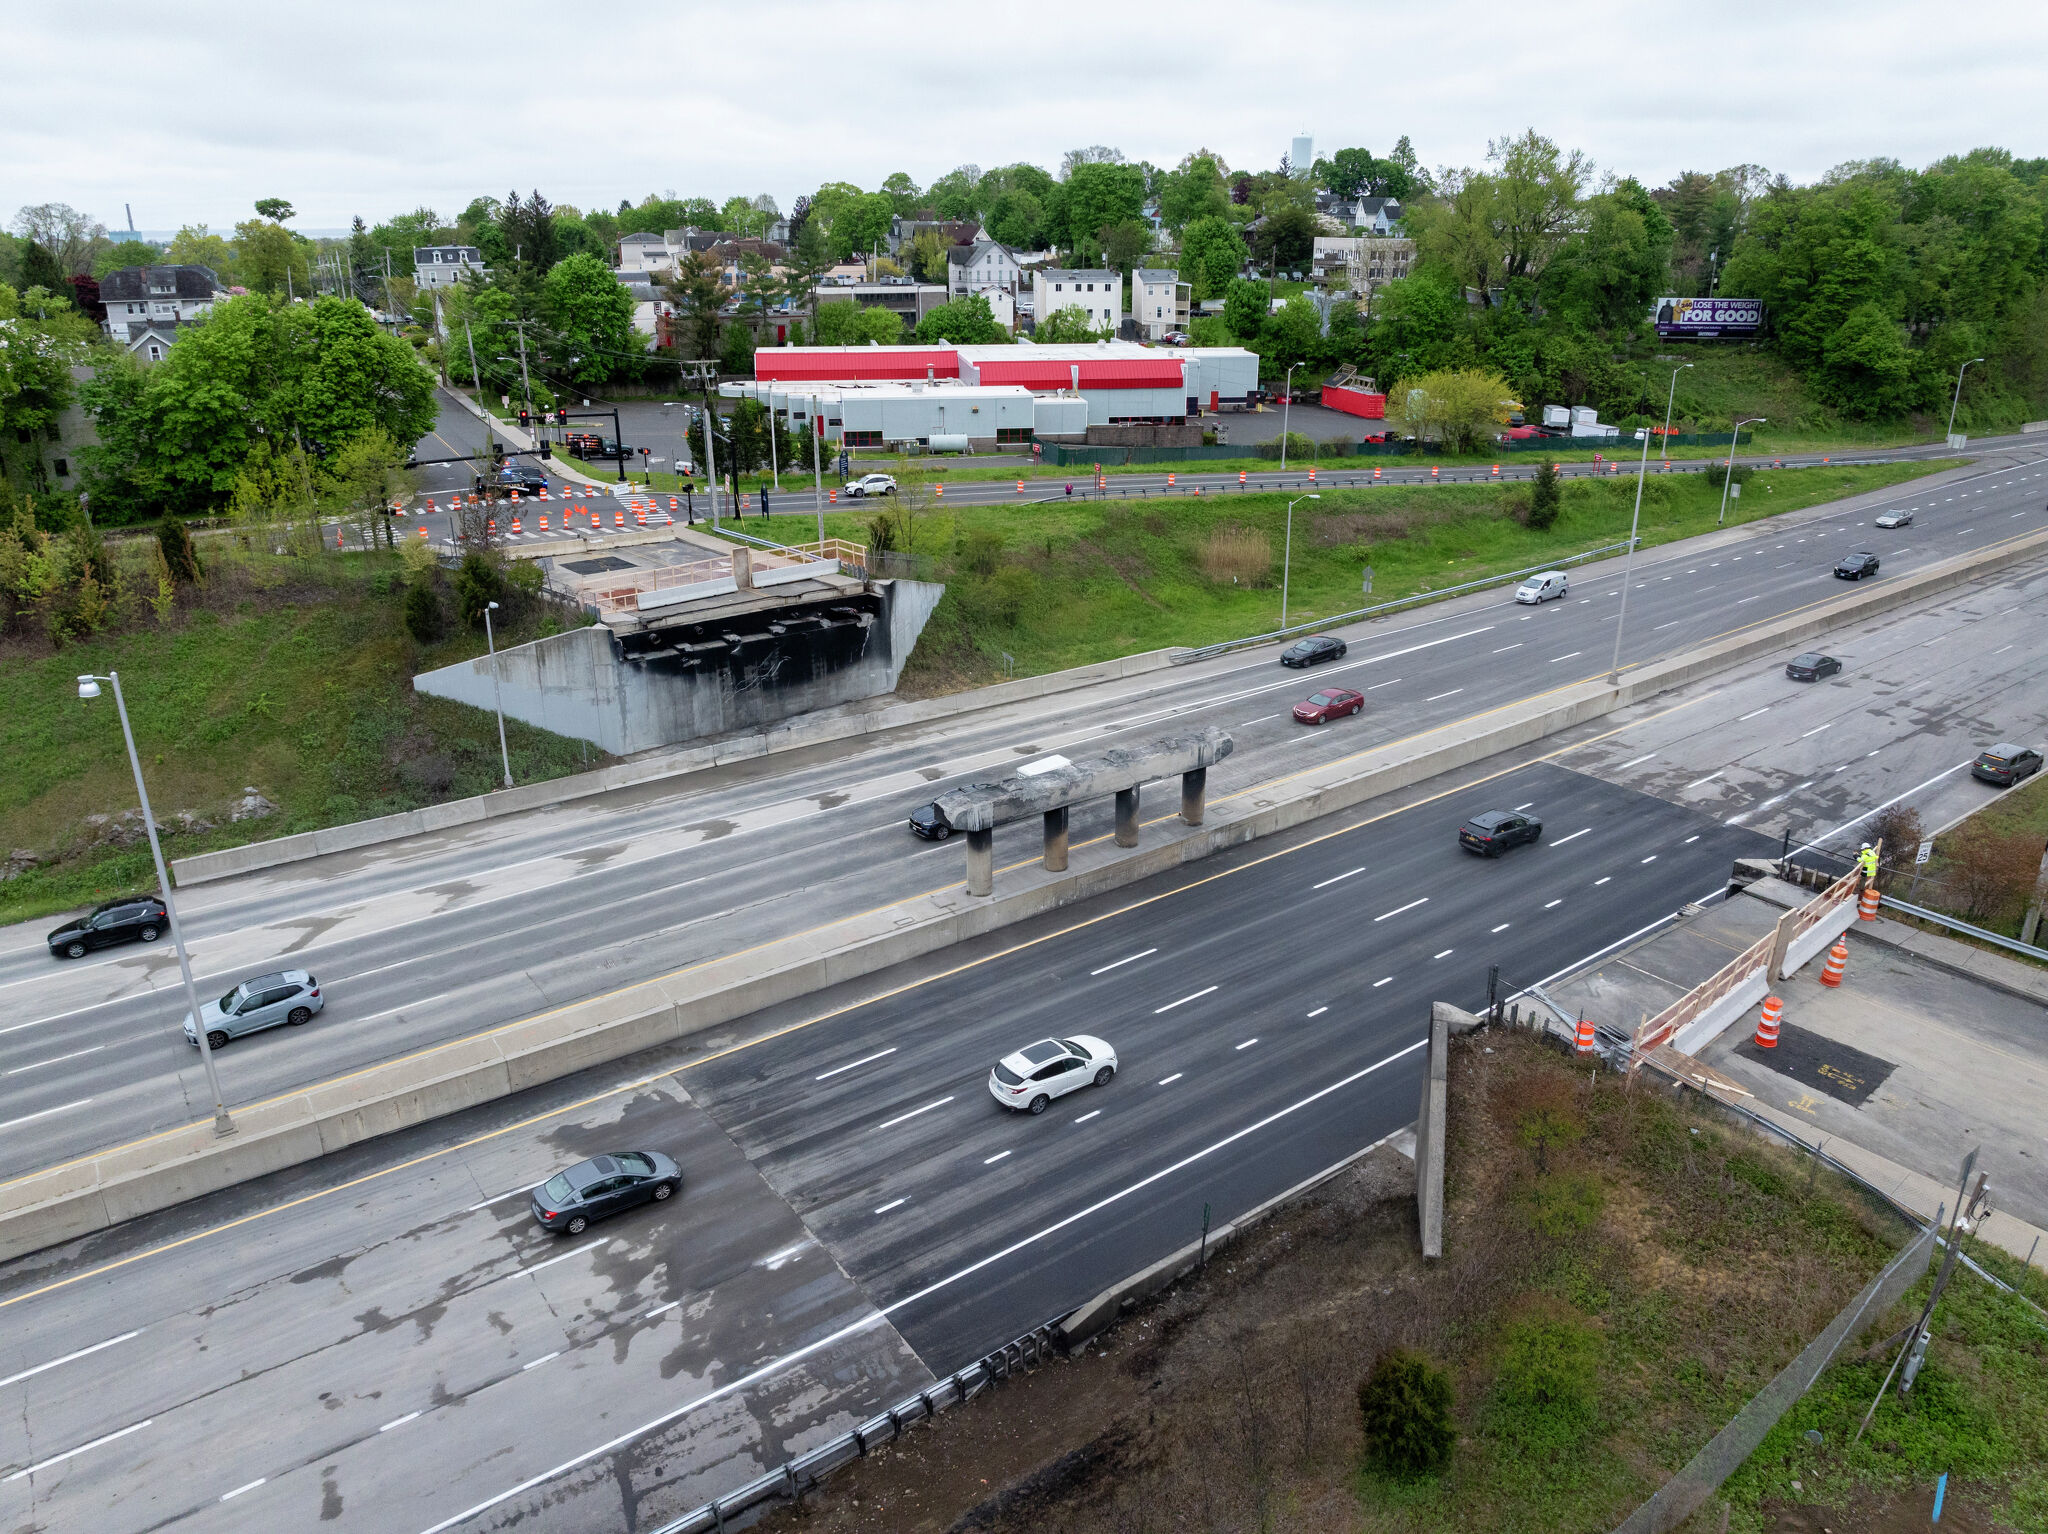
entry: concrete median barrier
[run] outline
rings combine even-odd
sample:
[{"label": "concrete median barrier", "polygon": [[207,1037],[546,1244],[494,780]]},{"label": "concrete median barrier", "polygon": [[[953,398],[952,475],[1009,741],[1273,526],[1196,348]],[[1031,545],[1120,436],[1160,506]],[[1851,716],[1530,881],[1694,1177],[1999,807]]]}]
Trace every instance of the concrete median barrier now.
[{"label": "concrete median barrier", "polygon": [[1715,672],[1769,656],[1773,661],[1827,629],[1946,591],[1984,574],[2048,551],[2048,530],[1963,556],[1888,584],[1865,588],[1623,675],[1620,687],[1588,680],[1212,801],[1203,826],[1156,822],[1135,851],[1119,848],[1109,836],[1073,849],[1070,868],[1057,874],[1027,863],[1001,872],[993,897],[974,897],[959,884],[346,1075],[235,1110],[238,1133],[218,1140],[207,1122],[191,1125],[0,1184],[0,1261],[380,1136],[717,1027],[742,1016],[1020,922],[1535,741]]}]

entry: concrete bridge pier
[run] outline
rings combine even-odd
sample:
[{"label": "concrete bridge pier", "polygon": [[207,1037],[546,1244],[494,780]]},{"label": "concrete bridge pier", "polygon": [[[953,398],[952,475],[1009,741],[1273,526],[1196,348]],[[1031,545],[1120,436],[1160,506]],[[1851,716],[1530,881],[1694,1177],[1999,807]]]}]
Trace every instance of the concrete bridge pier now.
[{"label": "concrete bridge pier", "polygon": [[1182,773],[1181,782],[1182,787],[1180,816],[1189,826],[1199,826],[1203,823],[1205,812],[1206,780],[1206,767],[1198,767]]},{"label": "concrete bridge pier", "polygon": [[993,827],[967,830],[967,887],[969,895],[984,897],[992,895],[993,879]]},{"label": "concrete bridge pier", "polygon": [[1069,809],[1064,806],[1044,812],[1044,841],[1043,864],[1046,870],[1056,872],[1066,871],[1069,863]]},{"label": "concrete bridge pier", "polygon": [[1135,848],[1139,843],[1139,828],[1140,786],[1134,785],[1115,793],[1115,845],[1125,848]]}]

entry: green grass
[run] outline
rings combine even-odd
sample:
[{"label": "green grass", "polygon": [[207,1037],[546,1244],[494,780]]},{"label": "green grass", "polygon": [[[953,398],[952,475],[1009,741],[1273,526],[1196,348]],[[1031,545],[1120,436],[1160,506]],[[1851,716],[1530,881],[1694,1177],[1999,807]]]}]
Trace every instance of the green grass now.
[{"label": "green grass", "polygon": [[[422,649],[402,629],[397,559],[380,555],[329,555],[307,560],[240,554],[209,545],[210,579],[204,594],[161,627],[147,615],[125,632],[62,648],[16,644],[0,654],[0,849],[27,848],[57,860],[0,886],[0,921],[19,921],[155,885],[146,842],[124,850],[96,843],[84,817],[136,808],[134,785],[110,693],[89,704],[76,697],[76,674],[119,670],[157,820],[171,826],[182,810],[219,823],[215,831],[165,837],[166,859],[489,791],[500,779],[496,728],[491,714],[412,692],[411,675],[483,651],[482,637],[463,634]],[[605,759],[597,749],[507,720],[514,779],[525,782],[559,776]],[[222,813],[244,786],[255,786],[281,808],[278,815],[230,826]],[[541,615],[529,610],[498,634],[501,645],[536,637]]]}]

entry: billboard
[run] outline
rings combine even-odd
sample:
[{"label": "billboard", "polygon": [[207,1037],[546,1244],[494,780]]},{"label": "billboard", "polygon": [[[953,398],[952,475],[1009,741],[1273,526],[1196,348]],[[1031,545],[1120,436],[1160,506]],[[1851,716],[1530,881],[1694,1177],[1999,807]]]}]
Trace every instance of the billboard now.
[{"label": "billboard", "polygon": [[1754,337],[1761,332],[1765,306],[1758,300],[1721,297],[1665,297],[1657,300],[1654,312],[1656,332],[1660,338],[1694,339]]}]

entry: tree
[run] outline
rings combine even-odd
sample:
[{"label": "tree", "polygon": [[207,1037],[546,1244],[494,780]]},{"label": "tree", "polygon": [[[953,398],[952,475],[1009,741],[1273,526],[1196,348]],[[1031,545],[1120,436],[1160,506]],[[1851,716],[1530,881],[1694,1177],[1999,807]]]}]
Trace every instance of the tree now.
[{"label": "tree", "polygon": [[502,601],[506,593],[501,571],[491,557],[479,550],[470,550],[464,556],[454,578],[458,614],[462,623],[473,629],[483,629],[484,615],[490,604]]},{"label": "tree", "polygon": [[1004,190],[990,206],[986,230],[991,237],[1013,249],[1022,251],[1034,249],[1041,243],[1046,217],[1044,204],[1038,196],[1026,189]]},{"label": "tree", "polygon": [[1866,302],[1852,311],[1826,343],[1818,378],[1829,401],[1845,414],[1862,418],[1883,418],[1904,412],[1913,395],[1913,363],[1899,325],[1875,302]]},{"label": "tree", "polygon": [[224,284],[240,283],[234,250],[225,238],[212,233],[207,225],[184,226],[172,240],[165,254],[169,263],[205,266]]},{"label": "tree", "polygon": [[1191,282],[1192,294],[1197,301],[1220,296],[1242,270],[1248,258],[1247,247],[1236,226],[1224,217],[1211,215],[1195,219],[1182,232],[1180,261],[1182,273]]},{"label": "tree", "polygon": [[1492,369],[1466,368],[1434,371],[1409,381],[1389,399],[1389,417],[1420,440],[1436,437],[1448,452],[1471,452],[1496,425],[1506,424],[1511,387],[1506,379]]},{"label": "tree", "polygon": [[[924,195],[938,218],[945,220],[961,219],[973,216],[980,208],[981,177],[977,167],[963,164],[935,180]],[[906,214],[914,210],[911,206],[900,209]],[[884,182],[883,191],[890,192],[889,182]]]},{"label": "tree", "polygon": [[1067,245],[1084,236],[1097,236],[1101,229],[1128,220],[1142,220],[1146,181],[1139,167],[1101,161],[1089,161],[1075,165],[1067,179],[1067,203],[1065,229],[1053,231]]},{"label": "tree", "polygon": [[1032,340],[1039,344],[1081,344],[1101,339],[1114,339],[1115,327],[1110,324],[1097,329],[1082,307],[1068,306],[1055,309],[1050,315],[1037,321]]},{"label": "tree", "polygon": [[896,213],[907,217],[917,210],[921,194],[914,180],[906,173],[899,171],[888,176],[882,183],[879,189],[881,193],[890,197]]},{"label": "tree", "polygon": [[595,383],[608,378],[630,378],[639,374],[645,344],[633,324],[633,298],[603,259],[590,253],[568,256],[549,271],[543,286],[542,313],[554,333],[548,348],[550,357],[573,383]]},{"label": "tree", "polygon": [[1270,288],[1267,282],[1234,277],[1225,289],[1223,318],[1233,334],[1242,340],[1249,341],[1257,337],[1265,322],[1270,308]]},{"label": "tree", "polygon": [[1638,182],[1628,178],[1587,201],[1579,228],[1565,240],[1543,273],[1540,290],[1553,308],[1570,314],[1583,326],[1608,330],[1628,329],[1642,324],[1655,298],[1668,290],[1674,231],[1661,207]]},{"label": "tree", "polygon": [[949,243],[938,230],[929,228],[919,231],[905,247],[902,252],[913,275],[926,283],[944,284],[947,280]]},{"label": "tree", "polygon": [[1527,525],[1533,530],[1546,531],[1555,525],[1561,511],[1561,481],[1554,462],[1546,458],[1539,468],[1535,477],[1527,518]]},{"label": "tree", "polygon": [[25,239],[34,241],[51,254],[63,275],[92,272],[98,255],[112,243],[102,222],[61,202],[21,207],[14,221],[14,231]]},{"label": "tree", "polygon": [[288,200],[277,198],[258,199],[254,204],[254,210],[261,219],[278,223],[288,222],[296,216],[294,207]]},{"label": "tree", "polygon": [[690,251],[679,263],[674,274],[663,274],[658,281],[681,315],[684,324],[678,342],[692,359],[711,358],[718,349],[720,311],[726,296],[717,268],[703,251]]},{"label": "tree", "polygon": [[558,252],[552,205],[535,190],[524,202],[513,191],[497,212],[495,223],[506,254],[513,263],[532,271],[546,272],[556,263]]},{"label": "tree", "polygon": [[1520,138],[1491,141],[1487,159],[1495,166],[1494,226],[1501,248],[1505,275],[1509,278],[1538,274],[1572,227],[1581,189],[1593,170],[1580,150],[1563,155],[1555,143],[1529,129]]},{"label": "tree", "polygon": [[1312,212],[1287,202],[1268,213],[1252,232],[1252,253],[1260,266],[1283,271],[1298,271],[1307,269],[1311,263],[1318,225]]},{"label": "tree", "polygon": [[1369,1461],[1384,1475],[1415,1476],[1438,1470],[1448,1459],[1455,1444],[1454,1396],[1449,1375],[1417,1351],[1400,1347],[1384,1350],[1357,1391]]},{"label": "tree", "polygon": [[1378,163],[1367,148],[1348,148],[1339,150],[1327,160],[1317,159],[1313,171],[1320,183],[1339,197],[1348,200],[1368,195],[1373,191]]},{"label": "tree", "polygon": [[1178,235],[1198,220],[1224,217],[1230,205],[1228,191],[1223,178],[1223,164],[1220,158],[1206,151],[1198,151],[1185,158],[1177,169],[1163,175],[1159,196],[1160,220]]},{"label": "tree", "polygon": [[417,643],[424,645],[436,642],[445,631],[445,618],[442,606],[431,580],[423,579],[409,583],[402,609],[402,620],[407,631]]},{"label": "tree", "polygon": [[785,285],[790,294],[801,296],[811,318],[811,329],[816,329],[817,279],[830,267],[831,259],[825,236],[814,220],[806,219],[798,228],[784,257]]},{"label": "tree", "polygon": [[235,265],[245,284],[257,293],[306,296],[310,289],[310,268],[304,248],[290,230],[277,223],[251,219],[236,226]]},{"label": "tree", "polygon": [[1462,344],[1467,310],[1457,284],[1439,268],[1426,268],[1411,276],[1389,282],[1375,292],[1368,332],[1370,353],[1384,383],[1449,366],[1469,347]]},{"label": "tree", "polygon": [[163,558],[166,571],[173,582],[182,585],[198,584],[203,577],[203,567],[186,525],[182,518],[166,515],[157,524],[156,539]]},{"label": "tree", "polygon": [[1148,225],[1136,219],[1127,219],[1097,231],[1104,263],[1127,277],[1140,264],[1152,243],[1152,234]]},{"label": "tree", "polygon": [[[40,488],[43,469],[38,446],[71,404],[75,391],[69,368],[88,360],[97,330],[66,301],[36,285],[18,297],[12,288],[0,285],[0,501],[4,501],[9,478]],[[29,242],[31,250],[40,250],[39,242]]]},{"label": "tree", "polygon": [[945,342],[961,345],[986,345],[1006,342],[1011,339],[1002,326],[994,319],[988,298],[980,293],[963,296],[929,311],[915,328],[915,339],[922,344]]},{"label": "tree", "polygon": [[726,325],[720,355],[720,369],[726,374],[738,376],[752,373],[755,338],[750,327],[744,323],[734,322]]},{"label": "tree", "polygon": [[1382,179],[1374,188],[1375,195],[1383,195],[1405,201],[1414,195],[1432,190],[1429,176],[1422,169],[1417,155],[1407,135],[1402,135],[1385,161],[1380,163],[1384,168]]},{"label": "tree", "polygon": [[68,291],[64,268],[52,253],[37,240],[30,238],[25,243],[20,266],[21,292],[39,287],[49,294],[61,294]]},{"label": "tree", "polygon": [[1307,363],[1322,352],[1323,337],[1320,317],[1314,305],[1305,295],[1295,294],[1263,323],[1258,334],[1256,348],[1270,373],[1283,374],[1289,366]]},{"label": "tree", "polygon": [[850,301],[838,300],[823,303],[817,306],[814,332],[817,345],[864,345],[872,342],[885,345],[900,344],[903,328],[901,318],[890,309],[866,307]]}]

